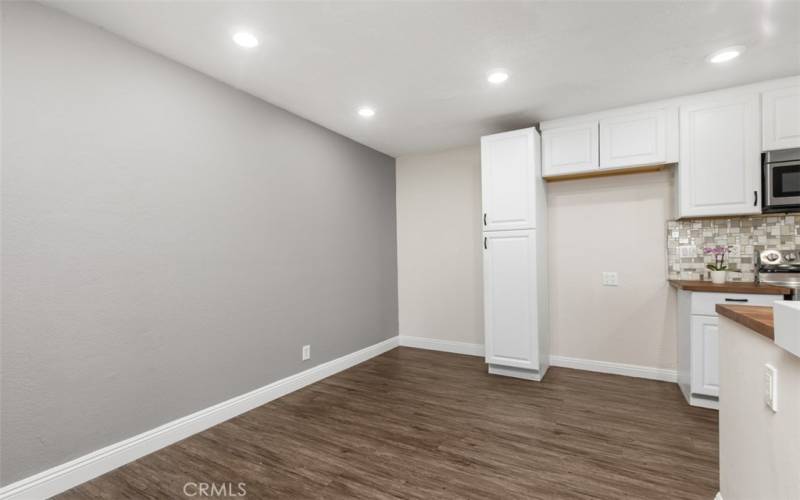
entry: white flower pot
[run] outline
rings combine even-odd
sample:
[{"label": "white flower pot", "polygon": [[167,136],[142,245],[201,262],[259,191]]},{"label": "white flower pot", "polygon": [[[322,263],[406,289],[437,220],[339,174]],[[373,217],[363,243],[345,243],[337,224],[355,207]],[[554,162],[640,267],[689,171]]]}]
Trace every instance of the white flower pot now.
[{"label": "white flower pot", "polygon": [[726,281],[727,271],[723,270],[719,271],[712,270],[710,271],[712,283],[717,284],[724,284]]}]

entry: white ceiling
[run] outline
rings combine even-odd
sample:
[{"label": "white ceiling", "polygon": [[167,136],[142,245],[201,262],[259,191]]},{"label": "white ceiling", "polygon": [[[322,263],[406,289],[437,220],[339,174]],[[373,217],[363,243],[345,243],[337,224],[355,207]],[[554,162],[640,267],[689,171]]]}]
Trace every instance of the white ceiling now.
[{"label": "white ceiling", "polygon": [[[762,0],[746,2],[712,1],[688,2],[438,2],[370,2],[278,3],[222,1],[214,2],[72,1],[47,3],[392,156],[477,144],[480,135],[532,125],[543,120],[785,76],[800,74],[800,3]],[[738,59],[721,66],[705,62],[706,55],[729,45],[746,45],[747,51]],[[231,42],[230,35],[239,26],[253,31],[263,43],[255,49],[245,51]],[[487,84],[486,73],[496,67],[507,68],[512,77],[501,87]],[[372,105],[378,114],[368,121],[355,114],[358,105]]]}]

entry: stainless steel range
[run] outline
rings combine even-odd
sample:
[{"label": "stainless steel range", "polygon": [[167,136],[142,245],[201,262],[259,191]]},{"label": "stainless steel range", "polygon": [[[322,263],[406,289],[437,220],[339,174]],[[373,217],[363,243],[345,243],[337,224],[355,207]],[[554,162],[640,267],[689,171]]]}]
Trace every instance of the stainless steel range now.
[{"label": "stainless steel range", "polygon": [[800,300],[800,253],[796,250],[783,250],[771,249],[760,246],[754,246],[754,253],[757,257],[757,261],[755,267],[755,279],[756,283],[770,284],[787,287],[793,290],[791,300]]}]

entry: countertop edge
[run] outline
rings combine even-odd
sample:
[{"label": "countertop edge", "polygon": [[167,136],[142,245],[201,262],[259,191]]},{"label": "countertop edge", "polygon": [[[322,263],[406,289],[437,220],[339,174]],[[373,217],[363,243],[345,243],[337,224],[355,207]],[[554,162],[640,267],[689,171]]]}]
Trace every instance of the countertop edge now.
[{"label": "countertop edge", "polygon": [[748,328],[758,334],[774,342],[774,325],[773,308],[770,306],[749,306],[735,305],[717,304],[715,309],[718,314]]},{"label": "countertop edge", "polygon": [[675,288],[682,290],[701,292],[732,293],[760,294],[765,295],[786,295],[791,293],[791,289],[784,287],[743,282],[730,282],[723,284],[715,284],[709,281],[668,279],[669,284]]}]

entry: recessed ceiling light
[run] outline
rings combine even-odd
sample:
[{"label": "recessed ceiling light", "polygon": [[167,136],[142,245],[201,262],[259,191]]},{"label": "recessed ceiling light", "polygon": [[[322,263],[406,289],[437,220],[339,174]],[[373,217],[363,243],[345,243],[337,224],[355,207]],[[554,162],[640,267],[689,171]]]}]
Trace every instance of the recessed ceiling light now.
[{"label": "recessed ceiling light", "polygon": [[257,38],[251,33],[243,31],[241,31],[234,34],[232,38],[235,43],[242,47],[247,48],[252,48],[258,46],[259,42]]},{"label": "recessed ceiling light", "polygon": [[367,118],[373,117],[375,114],[375,110],[369,107],[361,107],[357,111],[360,116]]},{"label": "recessed ceiling light", "polygon": [[708,56],[707,60],[712,63],[718,64],[719,63],[723,63],[739,57],[746,47],[740,46],[734,46],[722,49]]},{"label": "recessed ceiling light", "polygon": [[509,78],[509,74],[503,70],[495,70],[490,72],[487,78],[488,82],[495,84],[499,84],[505,82]]}]

